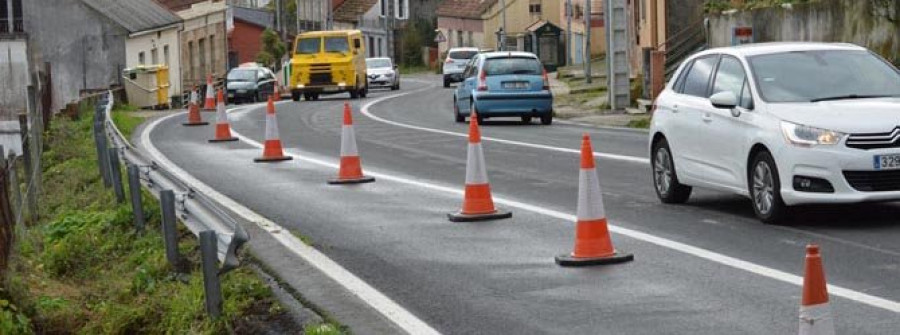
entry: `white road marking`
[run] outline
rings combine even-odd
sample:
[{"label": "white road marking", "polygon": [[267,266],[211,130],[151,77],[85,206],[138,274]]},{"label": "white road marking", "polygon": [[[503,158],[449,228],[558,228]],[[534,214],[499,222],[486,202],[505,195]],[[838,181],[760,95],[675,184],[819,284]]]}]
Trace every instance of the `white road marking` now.
[{"label": "white road marking", "polygon": [[[615,225],[611,220],[608,229],[614,233],[710,261],[733,268],[772,279],[802,287],[803,277],[765,266],[725,255],[709,250],[649,234],[644,232]],[[896,313],[900,313],[900,302],[882,298],[839,286],[828,284],[829,294]],[[381,180],[391,181],[421,188],[460,196],[464,194],[463,190],[396,176],[367,169],[367,174]],[[528,211],[566,221],[574,224],[578,218],[574,215],[530,204],[494,196],[494,202],[510,207]],[[311,158],[302,154],[293,153],[302,151],[290,149],[285,153],[298,160],[335,169],[339,168],[339,163]],[[233,130],[234,135],[247,144],[261,149],[264,145]],[[368,102],[363,108],[365,110],[372,105],[388,99],[385,97]],[[415,92],[415,91],[395,95],[400,96]]]},{"label": "white road marking", "polygon": [[[248,221],[256,224],[266,231],[283,245],[334,280],[404,330],[411,334],[441,334],[388,297],[353,274],[317,250],[305,244],[292,234],[286,233],[285,229],[225,195],[220,193],[192,176],[167,159],[153,144],[150,140],[150,134],[158,124],[167,119],[183,114],[180,113],[157,119],[147,126],[141,135],[141,140],[153,160],[189,184],[196,190],[208,196],[234,212]],[[262,145],[238,134],[239,138],[261,148]],[[328,165],[336,168],[338,165]]]},{"label": "white road marking", "polygon": [[[430,86],[403,93],[381,97],[365,104],[361,109],[362,114],[376,121],[400,127],[422,131],[467,138],[469,134],[417,126],[389,120],[376,116],[369,111],[369,107],[373,105],[384,101],[427,90],[433,88]],[[482,141],[489,141],[506,144],[553,151],[569,153],[580,154],[580,150],[516,141],[485,136],[482,134]],[[595,157],[649,165],[649,159],[643,157],[594,152]]]}]

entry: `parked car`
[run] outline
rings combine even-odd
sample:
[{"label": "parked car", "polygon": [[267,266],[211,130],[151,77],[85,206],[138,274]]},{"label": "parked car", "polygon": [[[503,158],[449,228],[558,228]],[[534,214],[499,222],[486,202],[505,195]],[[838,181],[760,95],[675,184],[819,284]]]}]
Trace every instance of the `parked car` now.
[{"label": "parked car", "polygon": [[398,90],[400,87],[400,75],[397,66],[393,64],[390,58],[367,58],[366,61],[367,72],[366,70],[368,84],[369,88],[378,87],[390,87],[391,90]]},{"label": "parked car", "polygon": [[750,197],[757,218],[765,222],[776,223],[784,219],[791,206],[805,204],[851,203],[900,200],[900,71],[884,59],[862,47],[845,44],[797,43],[772,43],[713,49],[699,53],[684,61],[655,103],[650,142],[653,179],[657,195],[664,203],[682,203],[688,199],[693,187],[711,188]]},{"label": "parked car", "polygon": [[445,88],[450,87],[451,83],[460,82],[463,80],[462,75],[467,63],[476,55],[480,53],[478,48],[462,47],[464,48],[451,48],[448,52],[442,68],[443,78],[443,84]]},{"label": "parked car", "polygon": [[254,63],[245,63],[229,71],[226,77],[226,99],[229,103],[241,101],[258,102],[267,100],[269,96],[274,93],[276,82],[274,73],[269,69],[258,64]]},{"label": "parked car", "polygon": [[552,124],[553,99],[547,75],[538,57],[531,53],[523,52],[492,52],[478,55],[469,62],[463,72],[463,81],[454,92],[454,114],[456,122],[462,122],[475,110],[479,119],[495,117],[520,117],[523,123],[530,123],[533,117],[539,117],[543,125]]}]

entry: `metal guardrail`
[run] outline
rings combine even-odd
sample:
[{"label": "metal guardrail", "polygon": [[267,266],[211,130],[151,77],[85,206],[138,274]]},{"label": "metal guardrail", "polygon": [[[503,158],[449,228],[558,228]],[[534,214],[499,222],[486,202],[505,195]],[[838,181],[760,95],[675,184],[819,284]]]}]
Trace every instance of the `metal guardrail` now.
[{"label": "metal guardrail", "polygon": [[218,205],[212,200],[203,194],[195,191],[190,185],[139,152],[125,137],[112,121],[111,113],[114,102],[111,94],[107,92],[98,105],[98,119],[102,122],[104,135],[111,140],[110,146],[116,150],[127,166],[134,166],[138,168],[141,183],[157,198],[161,198],[161,191],[172,190],[175,196],[175,211],[178,217],[189,229],[193,234],[199,237],[201,232],[208,230],[215,231],[218,244],[218,259],[222,264],[218,274],[230,271],[239,265],[237,253],[241,246],[249,240],[249,236],[242,226],[238,223]]}]

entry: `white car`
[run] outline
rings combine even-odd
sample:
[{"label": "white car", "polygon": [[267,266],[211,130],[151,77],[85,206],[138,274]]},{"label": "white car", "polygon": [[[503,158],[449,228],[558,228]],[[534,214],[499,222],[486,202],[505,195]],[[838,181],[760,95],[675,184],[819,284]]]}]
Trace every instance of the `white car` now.
[{"label": "white car", "polygon": [[366,73],[368,85],[369,88],[382,87],[388,87],[392,90],[398,90],[400,87],[400,75],[396,65],[393,64],[390,58],[366,58],[366,64],[367,68]]},{"label": "white car", "polygon": [[463,47],[461,48],[451,48],[448,52],[442,68],[443,80],[444,87],[450,87],[451,83],[464,81],[464,79],[462,75],[468,63],[475,55],[479,54],[479,48]]},{"label": "white car", "polygon": [[850,203],[900,200],[900,71],[882,58],[862,47],[845,44],[799,43],[771,43],[722,48],[703,51],[685,60],[656,101],[650,132],[651,161],[654,185],[658,196],[664,203],[681,203],[687,200],[693,187],[709,188],[747,196],[751,199],[756,216],[764,222],[776,223],[784,219],[790,206],[805,204]]}]

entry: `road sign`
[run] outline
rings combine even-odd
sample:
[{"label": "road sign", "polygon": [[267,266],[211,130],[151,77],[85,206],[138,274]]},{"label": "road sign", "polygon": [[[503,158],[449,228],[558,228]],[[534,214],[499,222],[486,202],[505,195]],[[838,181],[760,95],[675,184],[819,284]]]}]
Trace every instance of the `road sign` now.
[{"label": "road sign", "polygon": [[446,38],[442,32],[443,31],[438,30],[434,40],[435,43],[439,43],[446,42]]}]

